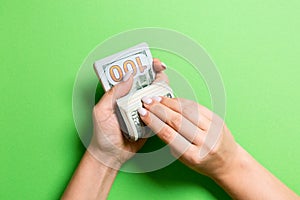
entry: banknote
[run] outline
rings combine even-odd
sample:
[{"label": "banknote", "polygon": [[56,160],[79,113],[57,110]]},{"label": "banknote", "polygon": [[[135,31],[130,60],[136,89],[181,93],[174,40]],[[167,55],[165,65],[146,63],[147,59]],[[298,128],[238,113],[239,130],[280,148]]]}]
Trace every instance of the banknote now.
[{"label": "banknote", "polygon": [[[141,100],[144,96],[148,97],[159,96],[164,96],[172,98],[174,97],[172,89],[168,85],[167,83],[163,82],[154,82],[154,83],[144,88],[133,93],[131,93],[117,100],[117,104],[121,115],[124,122],[122,127],[122,130],[129,139],[135,141],[141,138],[147,137],[149,130],[142,121],[139,116],[137,110],[143,106]],[[125,123],[126,127],[123,127]]]},{"label": "banknote", "polygon": [[140,118],[137,111],[142,106],[141,99],[145,96],[164,96],[173,97],[173,93],[170,87],[165,82],[157,83],[153,83],[156,75],[152,65],[153,59],[149,48],[146,43],[142,43],[120,52],[97,61],[94,64],[94,69],[105,91],[107,91],[120,82],[128,71],[132,70],[134,79],[132,87],[129,93],[125,96],[117,100],[117,112],[118,118],[122,131],[127,138],[135,141],[146,136],[149,131]]},{"label": "banknote", "polygon": [[131,70],[133,71],[134,81],[134,86],[132,90],[135,91],[145,87],[151,84],[155,78],[155,73],[152,66],[153,59],[147,43],[142,43],[135,46],[115,54],[97,61],[94,64],[94,69],[99,79],[100,80],[105,91],[107,91],[112,87],[120,82],[123,78],[126,73]]}]

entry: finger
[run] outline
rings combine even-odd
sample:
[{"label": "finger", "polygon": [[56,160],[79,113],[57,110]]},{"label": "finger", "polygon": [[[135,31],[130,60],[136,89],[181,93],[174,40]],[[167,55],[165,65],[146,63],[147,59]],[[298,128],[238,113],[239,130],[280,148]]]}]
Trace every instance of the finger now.
[{"label": "finger", "polygon": [[157,58],[154,58],[153,61],[153,68],[156,72],[160,72],[166,69],[167,66]]},{"label": "finger", "polygon": [[166,124],[153,114],[145,109],[141,107],[138,111],[142,120],[148,127],[152,129],[154,133],[156,133],[159,138],[167,144],[169,145],[172,150],[172,152],[176,152],[177,158],[181,155],[192,146],[192,144],[179,134],[176,131]]},{"label": "finger", "polygon": [[156,76],[154,82],[159,82],[163,81],[167,83],[168,85],[169,83],[169,81],[167,75],[163,72],[166,68],[167,66],[157,58],[154,58],[153,61],[153,67],[156,72]]},{"label": "finger", "polygon": [[203,106],[202,106],[195,102],[189,100],[183,99],[174,98],[160,97],[161,99],[160,103],[164,105],[174,111],[181,114],[195,125],[205,131],[207,131],[210,127],[213,113]]},{"label": "finger", "polygon": [[154,84],[156,82],[162,82],[162,81],[168,84],[169,84],[169,80],[167,76],[164,72],[160,72],[158,73],[157,73],[154,82],[153,80]]},{"label": "finger", "polygon": [[97,104],[95,107],[101,107],[101,109],[106,109],[113,110],[116,104],[116,100],[126,95],[130,90],[132,86],[133,82],[133,80],[132,71],[128,71],[123,78],[122,82],[121,82],[114,86],[107,92],[105,93],[101,99]]},{"label": "finger", "polygon": [[149,98],[146,97],[142,98],[142,99],[144,107],[152,113],[161,120],[167,124],[184,137],[190,142],[199,146],[202,145],[205,138],[205,134],[204,131],[199,128],[179,113],[174,111],[162,104]]},{"label": "finger", "polygon": [[[213,114],[214,113],[205,107],[193,101],[185,99],[177,98],[172,98],[162,97],[162,99],[161,103],[171,108],[175,111],[178,112],[182,112],[189,113],[189,111],[193,110],[198,112],[202,114],[205,117],[210,120],[212,120]],[[192,109],[187,109],[190,108]],[[185,109],[187,110],[184,110]]]}]

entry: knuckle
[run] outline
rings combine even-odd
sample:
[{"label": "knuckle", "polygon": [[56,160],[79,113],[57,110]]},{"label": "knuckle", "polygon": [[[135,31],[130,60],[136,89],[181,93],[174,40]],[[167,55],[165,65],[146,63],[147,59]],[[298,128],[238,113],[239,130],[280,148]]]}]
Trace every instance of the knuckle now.
[{"label": "knuckle", "polygon": [[178,158],[180,155],[180,153],[174,149],[172,147],[170,150],[171,155],[176,158]]},{"label": "knuckle", "polygon": [[198,110],[194,108],[197,108],[197,106],[195,102],[186,101],[188,102],[183,102],[181,106],[181,109],[184,114],[187,114],[196,113],[194,112]]},{"label": "knuckle", "polygon": [[159,114],[160,113],[162,109],[160,105],[155,102],[151,102],[153,103],[147,105],[147,106],[151,112],[156,113],[154,114]]},{"label": "knuckle", "polygon": [[190,114],[194,112],[194,108],[193,108],[190,106],[186,106],[182,108],[181,109],[183,114],[186,115]]},{"label": "knuckle", "polygon": [[199,148],[196,148],[196,149],[191,152],[193,152],[192,155],[193,155],[191,159],[193,163],[197,164],[195,165],[200,165],[201,163],[200,152]]},{"label": "knuckle", "polygon": [[158,133],[163,140],[169,142],[174,138],[174,131],[172,130],[173,129],[167,126],[164,126]]},{"label": "knuckle", "polygon": [[198,152],[192,151],[187,151],[185,154],[186,159],[191,163],[197,165],[201,164],[200,163],[200,158],[197,153]]},{"label": "knuckle", "polygon": [[175,130],[179,130],[180,126],[181,128],[182,120],[182,116],[180,114],[176,114],[174,115],[168,120],[168,124],[170,124]]},{"label": "knuckle", "polygon": [[190,135],[190,139],[195,145],[200,146],[203,144],[203,137],[204,139],[203,134],[197,127],[195,130],[191,130],[189,133]]},{"label": "knuckle", "polygon": [[205,137],[202,137],[198,135],[198,137],[197,135],[194,139],[194,142],[196,145],[201,147],[201,145],[202,147],[204,143]]},{"label": "knuckle", "polygon": [[197,154],[191,157],[191,162],[197,165],[201,164],[200,163],[200,159]]}]

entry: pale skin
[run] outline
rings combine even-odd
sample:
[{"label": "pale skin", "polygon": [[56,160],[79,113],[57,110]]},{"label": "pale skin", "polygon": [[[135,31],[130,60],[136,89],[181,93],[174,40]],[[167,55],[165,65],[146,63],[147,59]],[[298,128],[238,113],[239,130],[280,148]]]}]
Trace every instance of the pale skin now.
[{"label": "pale skin", "polygon": [[[219,117],[206,108],[190,100],[176,98],[172,99],[164,97],[146,97],[142,99],[144,108],[139,109],[140,117],[156,134],[160,139],[170,146],[171,151],[173,155],[190,168],[201,174],[207,175],[223,188],[233,199],[250,200],[262,200],[266,199],[279,200],[293,200],[300,199],[299,196],[292,191],[262,166],[235,141],[230,131]],[[129,93],[133,80],[132,75],[128,74],[124,81],[103,95],[100,101],[95,106],[93,111],[94,133],[91,143],[88,149],[85,153],[61,199],[106,199],[112,184],[118,172],[118,169],[142,147],[147,139],[141,139],[136,142],[129,142],[122,134],[115,112],[115,100]],[[167,76],[162,72],[166,67],[158,59],[154,59],[153,66],[157,73],[156,81],[164,81],[168,82]],[[207,144],[205,138],[215,134],[219,136],[214,145]],[[200,149],[206,149],[207,153],[203,156],[200,156]],[[209,130],[218,130],[217,133]],[[213,127],[220,127],[215,129],[210,129]]]}]

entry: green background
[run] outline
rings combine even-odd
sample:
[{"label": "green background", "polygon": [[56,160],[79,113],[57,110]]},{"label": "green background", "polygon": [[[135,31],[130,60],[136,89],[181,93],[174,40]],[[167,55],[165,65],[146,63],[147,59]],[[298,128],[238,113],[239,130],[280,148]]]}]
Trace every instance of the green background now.
[{"label": "green background", "polygon": [[[205,48],[217,65],[225,85],[227,106],[226,121],[237,141],[261,163],[292,189],[300,195],[299,167],[300,163],[299,115],[300,49],[300,0],[289,0],[199,1],[195,0],[177,1],[138,1],[134,0],[118,1],[101,1],[91,0],[87,1],[69,0],[44,1],[34,0],[23,1],[1,0],[0,7],[0,140],[1,163],[0,170],[0,199],[58,199],[61,195],[78,163],[85,149],[77,135],[72,115],[72,90],[77,71],[84,59],[94,47],[112,35],[129,29],[147,27],[160,27],[172,29],[183,33],[194,39]],[[141,174],[119,173],[110,193],[109,199],[231,199],[213,181],[190,170],[179,162],[158,171]],[[163,59],[169,66],[185,73],[189,70],[184,63],[177,63],[176,58],[157,51],[154,55]],[[199,91],[200,103],[209,106],[209,95],[201,84],[193,83],[193,89]]]}]

